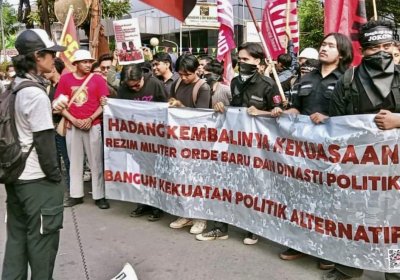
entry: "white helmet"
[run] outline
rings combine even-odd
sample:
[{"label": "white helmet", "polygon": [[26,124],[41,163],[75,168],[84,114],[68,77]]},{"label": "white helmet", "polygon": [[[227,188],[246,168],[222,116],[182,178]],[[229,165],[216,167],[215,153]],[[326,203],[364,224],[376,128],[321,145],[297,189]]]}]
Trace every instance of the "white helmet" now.
[{"label": "white helmet", "polygon": [[305,48],[299,55],[298,57],[301,58],[313,59],[318,60],[319,56],[319,55],[317,50],[313,48]]}]

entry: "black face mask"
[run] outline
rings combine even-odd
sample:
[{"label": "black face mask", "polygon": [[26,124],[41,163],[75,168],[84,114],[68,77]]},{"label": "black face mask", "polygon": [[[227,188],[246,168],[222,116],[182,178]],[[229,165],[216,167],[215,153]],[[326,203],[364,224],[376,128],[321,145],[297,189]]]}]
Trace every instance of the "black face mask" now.
[{"label": "black face mask", "polygon": [[379,71],[378,75],[379,73],[390,71],[392,74],[394,70],[393,67],[390,67],[392,63],[393,59],[393,55],[389,53],[384,51],[380,51],[374,54],[363,58],[363,63],[368,70],[372,70]]},{"label": "black face mask", "polygon": [[214,73],[207,73],[209,74],[205,74],[204,77],[206,78],[206,82],[210,85],[211,88],[214,83],[219,81],[220,77],[220,76]]},{"label": "black face mask", "polygon": [[239,67],[239,72],[241,76],[250,76],[254,75],[257,71],[257,65],[245,63],[244,62],[240,62],[238,63]]}]

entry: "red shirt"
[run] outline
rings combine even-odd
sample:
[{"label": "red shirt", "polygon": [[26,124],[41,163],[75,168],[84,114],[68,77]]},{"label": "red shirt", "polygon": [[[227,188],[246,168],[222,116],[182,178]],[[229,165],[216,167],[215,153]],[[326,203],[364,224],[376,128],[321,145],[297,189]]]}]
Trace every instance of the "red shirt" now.
[{"label": "red shirt", "polygon": [[[69,109],[69,113],[74,117],[78,119],[84,119],[88,118],[97,110],[100,105],[100,98],[103,96],[109,96],[109,91],[106,82],[101,75],[94,75],[87,84],[85,88],[80,92],[71,105]],[[61,94],[68,96],[69,100],[72,98],[74,92],[82,85],[85,80],[87,76],[80,79],[76,78],[73,73],[69,73],[61,76],[57,89],[55,93],[55,99]],[[95,125],[101,122],[101,115],[94,120],[93,120],[92,124]]]}]

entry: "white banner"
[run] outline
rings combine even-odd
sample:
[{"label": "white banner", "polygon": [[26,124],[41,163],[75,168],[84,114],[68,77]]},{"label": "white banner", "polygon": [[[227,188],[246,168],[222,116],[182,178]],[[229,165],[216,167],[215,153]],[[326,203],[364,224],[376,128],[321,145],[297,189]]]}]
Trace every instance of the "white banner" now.
[{"label": "white banner", "polygon": [[209,110],[179,109],[168,109],[166,103],[152,103],[110,99],[104,115],[105,167],[106,194],[108,198],[154,205],[174,215],[226,222],[305,253],[346,265],[378,271],[400,272],[398,241],[400,237],[400,205],[399,146],[399,130],[381,131],[374,124],[372,115],[350,116],[333,118],[323,125],[313,125],[307,116],[283,116],[277,119],[248,116],[244,108],[229,108],[225,114],[215,113]]}]

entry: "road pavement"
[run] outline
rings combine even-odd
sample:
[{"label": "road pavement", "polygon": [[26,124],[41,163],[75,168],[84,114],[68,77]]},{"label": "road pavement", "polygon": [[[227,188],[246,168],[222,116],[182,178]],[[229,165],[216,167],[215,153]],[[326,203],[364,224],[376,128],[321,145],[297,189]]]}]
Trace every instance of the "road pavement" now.
[{"label": "road pavement", "polygon": [[[169,229],[168,224],[176,218],[167,214],[158,222],[149,222],[145,216],[138,218],[129,218],[129,213],[134,207],[134,203],[111,201],[111,208],[107,210],[101,210],[96,207],[89,194],[86,194],[85,203],[74,207],[88,273],[91,280],[103,280],[110,279],[118,274],[126,262],[131,263],[137,273],[139,280],[254,280],[319,280],[324,272],[318,269],[316,259],[312,257],[305,257],[291,262],[279,260],[278,254],[286,248],[263,238],[255,245],[244,245],[242,241],[245,231],[230,226],[229,239],[217,241],[196,241],[193,235],[189,234],[189,228],[178,230]],[[66,208],[64,214],[64,228],[61,232],[61,243],[56,262],[54,280],[86,280],[85,272],[72,216],[72,208]],[[6,233],[4,220],[6,195],[4,186],[0,185],[0,271],[2,270]],[[361,280],[383,280],[383,273],[366,271]]]}]

